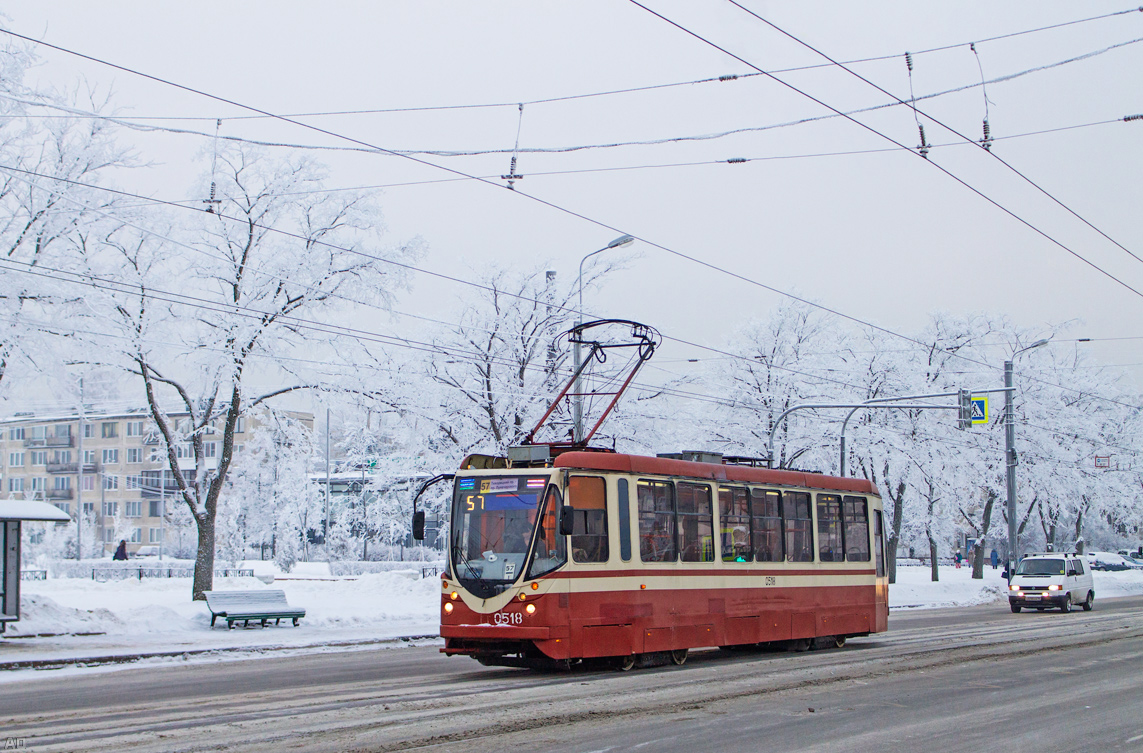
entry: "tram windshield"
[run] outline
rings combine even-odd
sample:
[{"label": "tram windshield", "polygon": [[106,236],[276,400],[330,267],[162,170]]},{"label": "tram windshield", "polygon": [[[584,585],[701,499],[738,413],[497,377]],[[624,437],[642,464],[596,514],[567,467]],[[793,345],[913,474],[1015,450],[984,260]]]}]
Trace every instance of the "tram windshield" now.
[{"label": "tram windshield", "polygon": [[548,476],[458,477],[456,482],[452,520],[451,554],[455,574],[462,582],[479,581],[490,587],[509,584],[516,581],[522,573],[543,495],[549,480]]}]

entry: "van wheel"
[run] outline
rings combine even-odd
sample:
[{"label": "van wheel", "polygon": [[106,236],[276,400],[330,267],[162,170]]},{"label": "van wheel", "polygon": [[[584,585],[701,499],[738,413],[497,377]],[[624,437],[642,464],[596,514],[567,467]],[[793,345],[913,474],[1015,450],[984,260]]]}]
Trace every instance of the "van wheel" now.
[{"label": "van wheel", "polygon": [[686,661],[688,654],[688,649],[681,649],[679,650],[675,650],[671,652],[671,658],[674,664],[681,667]]},{"label": "van wheel", "polygon": [[1084,611],[1092,611],[1094,604],[1094,593],[1089,590],[1086,600],[1083,602],[1082,607]]},{"label": "van wheel", "polygon": [[1020,613],[1022,609],[1023,608],[1019,605],[1015,604],[1010,604],[1011,611],[1014,613]]},{"label": "van wheel", "polygon": [[1068,613],[1072,611],[1072,605],[1070,597],[1070,593],[1064,594],[1064,599],[1061,608],[1061,612]]}]

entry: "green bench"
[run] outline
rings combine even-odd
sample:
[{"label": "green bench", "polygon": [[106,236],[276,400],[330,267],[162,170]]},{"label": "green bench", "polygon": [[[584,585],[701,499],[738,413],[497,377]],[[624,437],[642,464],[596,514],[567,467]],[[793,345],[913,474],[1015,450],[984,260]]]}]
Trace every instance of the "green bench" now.
[{"label": "green bench", "polygon": [[264,628],[272,618],[279,625],[281,619],[290,619],[296,627],[300,618],[305,616],[305,609],[292,607],[287,603],[284,591],[278,590],[258,590],[256,591],[208,591],[204,592],[208,607],[212,614],[211,627],[214,627],[216,621],[219,617],[226,619],[228,629],[233,628],[233,623],[241,621],[247,628],[252,620],[260,623]]}]

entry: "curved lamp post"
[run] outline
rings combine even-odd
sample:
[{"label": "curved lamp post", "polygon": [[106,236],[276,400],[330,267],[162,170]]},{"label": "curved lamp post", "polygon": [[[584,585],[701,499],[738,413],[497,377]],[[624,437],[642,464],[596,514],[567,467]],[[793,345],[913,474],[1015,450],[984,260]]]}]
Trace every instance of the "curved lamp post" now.
[{"label": "curved lamp post", "polygon": [[[583,324],[583,318],[582,277],[584,264],[590,257],[605,251],[630,245],[636,239],[632,236],[625,234],[611,241],[604,247],[585,255],[581,260],[577,279],[578,295],[577,318],[577,325]],[[578,376],[572,389],[573,431],[573,441],[577,443],[583,440],[583,397]],[[573,342],[573,350],[574,368],[577,373],[581,365],[581,350],[579,342]]]}]

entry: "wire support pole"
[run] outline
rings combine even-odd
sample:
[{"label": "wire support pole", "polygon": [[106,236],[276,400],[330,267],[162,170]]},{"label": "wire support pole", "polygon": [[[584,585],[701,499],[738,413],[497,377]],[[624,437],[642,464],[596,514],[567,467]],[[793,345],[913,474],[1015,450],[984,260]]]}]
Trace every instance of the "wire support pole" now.
[{"label": "wire support pole", "polygon": [[[778,428],[787,417],[796,411],[814,409],[852,409],[869,408],[958,410],[959,405],[935,405],[928,403],[889,404],[890,400],[915,399],[917,398],[902,397],[904,398],[884,398],[873,401],[867,401],[860,403],[815,403],[799,404],[785,410],[773,424],[769,434],[767,450],[768,454],[767,459],[768,467],[772,469],[774,465],[774,439]],[[845,476],[845,463],[844,458],[845,446],[843,433],[842,440],[842,454],[841,475]]]},{"label": "wire support pole", "polygon": [[[1013,391],[1007,391],[1005,403],[1005,453],[1008,532],[1008,565],[1007,569],[1008,582],[1011,583],[1013,571],[1019,560],[1019,548],[1017,542],[1016,472],[1015,429]],[[1004,365],[1004,384],[1009,390],[1013,390],[1013,360],[1005,360]]]}]

